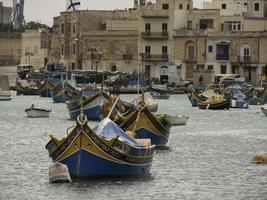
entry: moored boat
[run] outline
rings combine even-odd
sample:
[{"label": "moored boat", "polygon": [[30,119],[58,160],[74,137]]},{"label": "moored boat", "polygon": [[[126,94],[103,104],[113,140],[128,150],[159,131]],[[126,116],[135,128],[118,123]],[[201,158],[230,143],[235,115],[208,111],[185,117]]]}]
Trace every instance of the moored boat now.
[{"label": "moored boat", "polygon": [[32,106],[30,108],[26,109],[25,110],[26,113],[29,118],[36,118],[49,117],[50,114],[52,110],[49,108],[40,108],[34,107],[34,104],[32,104]]},{"label": "moored boat", "polygon": [[206,101],[208,98],[203,96],[201,96],[196,92],[197,91],[193,89],[193,90],[188,93],[188,97],[190,102],[193,107],[199,106],[198,105],[198,103]]},{"label": "moored boat", "polygon": [[[158,108],[158,104],[153,97],[149,92],[145,92],[143,96],[144,96],[144,102],[147,107],[149,111],[153,112],[157,112]],[[132,103],[136,106],[141,102],[143,101],[143,97],[141,96],[139,96],[135,99],[134,99]]]},{"label": "moored boat", "polygon": [[0,101],[7,101],[12,99],[12,93],[8,91],[4,91],[0,90]]},{"label": "moored boat", "polygon": [[66,102],[69,114],[69,118],[72,120],[74,120],[80,115],[81,111],[82,108],[85,115],[86,115],[88,119],[93,120],[99,120],[101,117],[101,108],[103,101],[103,96],[101,92],[100,92],[90,97],[82,95],[78,95],[74,97],[73,97]]},{"label": "moored boat", "polygon": [[[205,109],[218,110],[229,109],[231,105],[231,99],[232,99],[231,97],[227,99],[226,100],[221,97],[222,98],[214,97],[204,102],[202,102],[198,103],[198,107],[201,109]],[[216,99],[217,98],[219,99]]]},{"label": "moored boat", "polygon": [[262,111],[265,115],[266,117],[267,115],[267,106],[261,108]]},{"label": "moored boat", "polygon": [[118,115],[114,121],[115,122],[122,128],[125,130],[134,132],[136,133],[138,138],[147,138],[151,139],[152,144],[154,144],[157,146],[164,146],[167,144],[169,137],[170,132],[171,124],[166,118],[166,115],[156,115],[149,111],[148,107],[140,104],[132,112],[128,113],[125,115]]},{"label": "moored boat", "polygon": [[21,81],[17,81],[16,86],[17,95],[39,95],[44,91],[47,89],[47,83],[44,81],[31,81],[29,82],[25,80],[19,80]]},{"label": "moored boat", "polygon": [[166,120],[168,120],[173,126],[178,125],[186,125],[187,121],[188,121],[189,117],[185,116],[177,116],[179,115],[174,116],[170,115],[166,115]]},{"label": "moored boat", "polygon": [[145,175],[149,173],[151,169],[155,146],[150,144],[150,140],[137,140],[126,134],[124,131],[108,118],[104,119],[98,126],[92,129],[88,126],[88,122],[85,115],[81,114],[76,121],[76,125],[67,136],[61,139],[51,136],[51,139],[46,146],[50,156],[54,162],[58,162],[67,165],[71,176],[81,178],[95,177],[112,176],[134,176]]}]

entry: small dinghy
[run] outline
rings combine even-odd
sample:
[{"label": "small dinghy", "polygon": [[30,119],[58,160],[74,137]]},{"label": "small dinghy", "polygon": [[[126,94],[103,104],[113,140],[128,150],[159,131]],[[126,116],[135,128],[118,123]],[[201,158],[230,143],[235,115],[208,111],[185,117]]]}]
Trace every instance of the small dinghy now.
[{"label": "small dinghy", "polygon": [[189,117],[185,116],[181,116],[175,115],[177,116],[172,116],[167,114],[166,116],[166,120],[167,120],[174,126],[182,125],[186,125],[187,122]]},{"label": "small dinghy", "polygon": [[32,106],[24,111],[26,112],[28,117],[33,118],[45,117],[49,117],[50,114],[52,110],[49,108],[35,108],[33,103]]}]

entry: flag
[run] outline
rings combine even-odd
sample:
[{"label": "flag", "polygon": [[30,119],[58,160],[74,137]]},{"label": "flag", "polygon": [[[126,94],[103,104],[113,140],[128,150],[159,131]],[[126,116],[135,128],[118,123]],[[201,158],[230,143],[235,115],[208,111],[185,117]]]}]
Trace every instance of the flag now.
[{"label": "flag", "polygon": [[67,0],[66,6],[67,4],[66,10],[69,11],[73,11],[77,10],[80,6],[80,1],[78,0]]}]

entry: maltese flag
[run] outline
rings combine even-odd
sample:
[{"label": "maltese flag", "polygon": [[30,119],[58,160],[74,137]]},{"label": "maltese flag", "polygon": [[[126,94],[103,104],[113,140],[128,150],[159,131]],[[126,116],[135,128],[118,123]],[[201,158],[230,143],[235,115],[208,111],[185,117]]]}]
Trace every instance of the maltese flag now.
[{"label": "maltese flag", "polygon": [[67,0],[66,6],[67,4],[66,10],[69,11],[73,11],[77,10],[80,6],[80,1],[78,0]]}]

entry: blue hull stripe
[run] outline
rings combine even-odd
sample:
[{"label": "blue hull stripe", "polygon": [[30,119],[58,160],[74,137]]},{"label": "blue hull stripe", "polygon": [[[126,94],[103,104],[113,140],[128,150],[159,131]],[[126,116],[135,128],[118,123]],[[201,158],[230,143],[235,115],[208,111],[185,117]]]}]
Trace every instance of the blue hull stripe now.
[{"label": "blue hull stripe", "polygon": [[53,99],[54,103],[65,103],[66,99],[66,96],[64,95],[61,95],[57,96],[53,96]]},{"label": "blue hull stripe", "polygon": [[169,141],[168,140],[166,137],[157,135],[152,133],[146,129],[142,128],[137,130],[136,131],[137,135],[141,138],[144,139],[148,138],[151,139],[151,143],[157,146],[162,146],[167,145],[165,144]]},{"label": "blue hull stripe", "polygon": [[[82,149],[82,150],[79,151],[73,154],[60,162],[67,165],[71,176],[79,177],[102,176],[128,176],[148,174],[151,168],[152,163],[148,163],[144,165],[137,165],[123,164],[110,161],[98,156],[97,156]],[[80,164],[79,162],[80,159]]]},{"label": "blue hull stripe", "polygon": [[[98,106],[90,108],[83,110],[83,112],[87,117],[89,119],[100,119],[101,111],[101,109],[99,105]],[[73,120],[77,119],[77,118],[80,114],[80,110],[76,111],[69,111],[69,115],[71,120]]]}]

